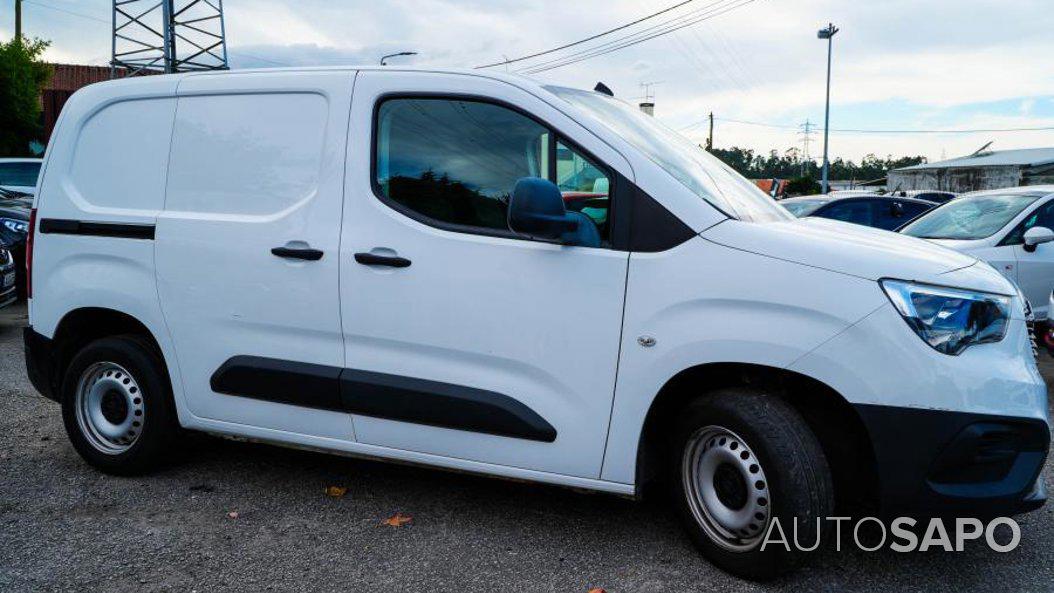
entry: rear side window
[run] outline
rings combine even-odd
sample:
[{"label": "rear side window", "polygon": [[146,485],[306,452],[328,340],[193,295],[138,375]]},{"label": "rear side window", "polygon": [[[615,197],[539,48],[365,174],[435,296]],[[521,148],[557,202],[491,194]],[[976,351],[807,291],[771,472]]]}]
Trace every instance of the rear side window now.
[{"label": "rear side window", "polygon": [[328,113],[328,102],[321,95],[306,93],[283,93],[180,97],[172,140],[166,210],[192,212],[249,215],[266,215],[275,214],[311,198],[317,189],[320,174]]},{"label": "rear side window", "polygon": [[524,177],[545,177],[559,185],[568,209],[584,212],[597,225],[602,237],[607,238],[610,183],[610,175],[597,163],[561,139],[548,127],[511,108],[482,101],[417,97],[385,99],[377,108],[374,165],[375,192],[410,216],[429,222],[455,226],[456,230],[488,234],[508,232],[507,213],[511,193],[517,181]]},{"label": "rear side window", "polygon": [[108,105],[90,117],[79,132],[74,146],[69,180],[79,198],[96,207],[123,209],[160,210],[164,202],[165,165],[168,155],[176,100],[171,98],[124,101]]},{"label": "rear side window", "polygon": [[40,162],[12,162],[10,163],[0,163],[0,185],[21,186],[35,186],[41,166]]}]

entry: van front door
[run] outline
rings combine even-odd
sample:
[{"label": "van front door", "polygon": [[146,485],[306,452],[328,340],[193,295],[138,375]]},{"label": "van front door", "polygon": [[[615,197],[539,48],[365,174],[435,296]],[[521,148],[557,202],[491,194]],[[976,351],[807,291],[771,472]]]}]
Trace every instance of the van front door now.
[{"label": "van front door", "polygon": [[156,264],[160,302],[175,345],[188,411],[219,431],[228,423],[237,423],[239,432],[297,442],[297,435],[352,441],[351,417],[340,410],[336,378],[344,359],[338,292],[338,254],[347,122],[353,74],[348,72],[306,72],[297,74],[237,73],[222,76],[190,76],[181,82],[171,148],[165,208],[157,223]]},{"label": "van front door", "polygon": [[[505,466],[585,478],[599,477],[611,410],[619,348],[628,256],[607,246],[615,169],[630,179],[628,162],[550,104],[509,84],[478,77],[396,72],[359,72],[353,99],[341,252],[341,302],[347,368],[342,378],[342,395],[353,416],[358,442],[382,448],[383,455],[443,463],[472,470]],[[603,243],[590,247],[572,247],[531,240],[509,232],[506,219],[509,194],[521,177],[546,177],[560,185],[568,209],[584,213],[597,227]]]}]

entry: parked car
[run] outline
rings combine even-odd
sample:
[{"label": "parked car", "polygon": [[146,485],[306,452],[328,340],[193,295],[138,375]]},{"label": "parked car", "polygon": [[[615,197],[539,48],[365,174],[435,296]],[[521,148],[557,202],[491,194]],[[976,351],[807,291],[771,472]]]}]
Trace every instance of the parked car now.
[{"label": "parked car", "polygon": [[7,246],[14,258],[17,277],[17,290],[19,298],[26,298],[25,263],[26,245],[32,201],[28,201],[20,194],[0,189],[0,242]]},{"label": "parked car", "polygon": [[42,163],[40,158],[0,158],[0,188],[11,190],[31,195],[34,193]]},{"label": "parked car", "polygon": [[4,308],[17,300],[16,276],[15,273],[16,263],[10,252],[4,244],[0,241],[0,308]]},{"label": "parked car", "polygon": [[787,209],[796,216],[802,217],[808,216],[838,220],[892,231],[938,204],[913,198],[893,198],[876,195],[853,195],[846,197],[827,195],[805,196],[783,200],[778,203]]},{"label": "parked car", "polygon": [[936,243],[976,257],[990,264],[1019,286],[1023,294],[1033,305],[1037,321],[1042,323],[1049,319],[1048,294],[1054,283],[1054,245],[1044,245],[1054,239],[1054,185],[1048,186],[1031,186],[969,193],[936,208],[904,227],[900,232],[911,236],[928,239]]},{"label": "parked car", "polygon": [[[683,524],[704,555],[728,571],[751,578],[770,578],[799,558],[785,547],[760,545],[775,518],[810,543],[819,535],[811,518],[832,516],[836,503],[863,499],[903,512],[1019,513],[1039,508],[1047,498],[1040,474],[1050,438],[1046,391],[1031,351],[1022,299],[1011,282],[976,259],[917,239],[831,220],[799,220],[718,159],[628,104],[603,94],[552,86],[498,73],[363,67],[185,74],[127,79],[88,86],[73,94],[54,133],[30,226],[30,325],[24,332],[27,372],[37,390],[60,403],[69,439],[86,462],[107,473],[136,474],[160,465],[183,429],[638,496],[651,484],[668,485]],[[592,192],[585,214],[558,172],[589,169]]]}]

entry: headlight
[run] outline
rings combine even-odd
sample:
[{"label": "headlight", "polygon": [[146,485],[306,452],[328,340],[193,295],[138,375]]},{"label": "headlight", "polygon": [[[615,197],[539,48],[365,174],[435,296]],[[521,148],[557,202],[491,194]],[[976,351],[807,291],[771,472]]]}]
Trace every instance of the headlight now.
[{"label": "headlight", "polygon": [[950,355],[957,355],[971,345],[1000,341],[1006,335],[1011,308],[1011,297],[1000,295],[920,284],[896,280],[884,280],[879,283],[897,310],[908,324],[925,342],[938,351]]},{"label": "headlight", "polygon": [[28,234],[28,222],[22,220],[5,218],[0,218],[0,223],[6,228],[18,234]]}]

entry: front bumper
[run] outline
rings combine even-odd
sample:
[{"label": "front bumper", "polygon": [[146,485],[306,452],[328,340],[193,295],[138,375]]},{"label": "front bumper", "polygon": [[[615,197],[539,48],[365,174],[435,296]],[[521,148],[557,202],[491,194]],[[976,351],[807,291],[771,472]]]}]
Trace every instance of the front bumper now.
[{"label": "front bumper", "polygon": [[1040,475],[1047,455],[1051,436],[1048,424],[1044,420],[913,408],[858,404],[854,406],[869,432],[877,466],[882,509],[891,513],[923,513],[935,515],[974,516],[1000,516],[1032,511],[1042,506],[1046,500],[1046,491]]}]

